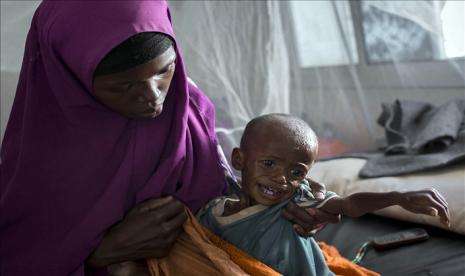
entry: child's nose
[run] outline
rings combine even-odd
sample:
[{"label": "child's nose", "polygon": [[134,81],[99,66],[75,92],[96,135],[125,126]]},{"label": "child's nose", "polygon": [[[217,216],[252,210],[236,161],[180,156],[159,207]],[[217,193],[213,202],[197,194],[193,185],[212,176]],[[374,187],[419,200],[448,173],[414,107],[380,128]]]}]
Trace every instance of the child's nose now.
[{"label": "child's nose", "polygon": [[285,175],[281,173],[276,173],[278,174],[273,175],[272,180],[277,183],[279,184],[283,184],[283,185],[287,183],[287,180]]}]

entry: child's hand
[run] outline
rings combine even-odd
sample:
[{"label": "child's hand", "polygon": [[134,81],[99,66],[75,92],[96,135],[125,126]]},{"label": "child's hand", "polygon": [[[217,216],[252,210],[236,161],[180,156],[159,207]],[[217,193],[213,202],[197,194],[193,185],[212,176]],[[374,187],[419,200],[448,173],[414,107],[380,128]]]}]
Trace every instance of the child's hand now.
[{"label": "child's hand", "polygon": [[405,209],[415,213],[419,213],[428,215],[433,216],[439,216],[442,223],[447,226],[450,226],[450,216],[448,208],[448,204],[441,194],[435,189],[431,188],[432,189],[428,189],[417,191],[401,192],[401,199],[399,205]]}]

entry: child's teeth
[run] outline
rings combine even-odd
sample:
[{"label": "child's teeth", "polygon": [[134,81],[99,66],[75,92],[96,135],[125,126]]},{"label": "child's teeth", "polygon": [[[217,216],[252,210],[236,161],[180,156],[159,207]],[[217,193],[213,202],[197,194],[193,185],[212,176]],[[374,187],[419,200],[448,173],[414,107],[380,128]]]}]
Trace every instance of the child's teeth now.
[{"label": "child's teeth", "polygon": [[272,189],[268,187],[264,187],[264,192],[269,195],[274,195],[274,193],[273,189]]}]

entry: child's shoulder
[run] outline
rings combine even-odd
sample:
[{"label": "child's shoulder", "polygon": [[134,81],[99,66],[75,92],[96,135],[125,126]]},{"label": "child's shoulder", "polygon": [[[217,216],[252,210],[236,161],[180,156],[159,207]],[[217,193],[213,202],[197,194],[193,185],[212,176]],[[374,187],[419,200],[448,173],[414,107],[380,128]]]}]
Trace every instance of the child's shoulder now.
[{"label": "child's shoulder", "polygon": [[211,212],[215,217],[219,217],[231,214],[232,211],[237,209],[238,211],[241,204],[239,197],[233,194],[229,194],[231,195],[217,197],[211,200],[199,211],[197,215],[198,217],[202,215],[207,212]]}]

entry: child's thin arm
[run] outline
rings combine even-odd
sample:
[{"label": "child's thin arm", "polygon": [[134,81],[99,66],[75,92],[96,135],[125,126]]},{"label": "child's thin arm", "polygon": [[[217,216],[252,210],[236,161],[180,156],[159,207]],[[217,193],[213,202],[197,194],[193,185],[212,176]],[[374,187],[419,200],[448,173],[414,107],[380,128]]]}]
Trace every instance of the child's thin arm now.
[{"label": "child's thin arm", "polygon": [[356,193],[346,197],[336,197],[330,200],[320,208],[323,210],[332,213],[340,214],[352,217],[358,217],[364,215],[364,214],[395,205],[399,205],[405,209],[415,213],[419,213],[434,216],[439,215],[442,223],[449,226],[449,213],[447,203],[441,195],[435,189],[429,189],[420,191],[402,192],[372,193]]},{"label": "child's thin arm", "polygon": [[346,197],[336,197],[330,200],[324,205],[319,209],[332,213],[338,213],[346,216],[353,217],[358,217],[370,212],[378,210],[393,205],[397,205],[400,200],[400,192],[379,193],[375,193],[363,192],[353,194]]}]

